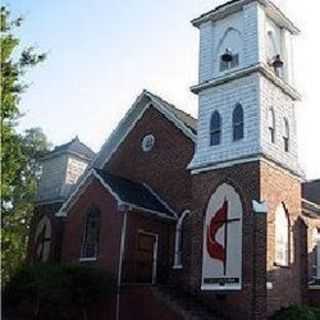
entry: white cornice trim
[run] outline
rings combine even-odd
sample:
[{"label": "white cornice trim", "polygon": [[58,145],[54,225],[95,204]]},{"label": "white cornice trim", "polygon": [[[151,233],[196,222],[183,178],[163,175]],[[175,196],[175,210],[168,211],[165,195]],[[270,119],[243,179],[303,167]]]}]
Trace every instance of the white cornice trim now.
[{"label": "white cornice trim", "polygon": [[[255,0],[243,0],[241,1],[235,1],[225,5],[215,10],[212,10],[204,14],[199,17],[192,20],[191,22],[195,27],[199,28],[200,25],[208,21],[216,21],[222,19],[227,16],[237,12],[241,10],[246,5],[254,1]],[[272,2],[268,0],[256,0],[265,8],[268,15],[277,22],[280,26],[285,28],[295,35],[298,35],[300,32],[299,28],[295,26],[295,24],[276,6]]]},{"label": "white cornice trim", "polygon": [[[171,217],[161,212],[138,206],[134,204],[124,201],[120,198],[118,194],[113,191],[110,185],[106,183],[98,173],[92,168],[86,175],[81,182],[69,197],[67,201],[63,205],[56,214],[57,217],[65,217],[68,215],[68,211],[72,208],[77,199],[79,198],[75,198],[83,186],[85,186],[84,192],[90,183],[90,178],[95,177],[100,184],[108,191],[117,202],[118,207],[125,206],[132,210],[134,209],[139,210],[153,214],[155,214],[162,218],[165,218],[171,220],[176,220],[177,215],[173,210],[174,217]],[[158,195],[156,199],[160,199]],[[165,205],[167,209],[169,205]],[[160,202],[164,204],[163,200]],[[73,201],[74,198],[76,199]],[[171,213],[171,208],[170,211]]]},{"label": "white cornice trim", "polygon": [[262,161],[275,168],[281,171],[302,182],[304,181],[302,177],[297,173],[286,167],[280,163],[277,162],[272,159],[269,159],[266,155],[262,154],[257,154],[249,156],[233,159],[227,161],[223,161],[215,163],[205,164],[199,167],[189,167],[192,175],[207,172],[213,170],[221,169],[229,167],[236,165],[247,163],[258,161]]},{"label": "white cornice trim", "polygon": [[59,198],[51,200],[44,200],[36,201],[35,204],[36,206],[40,206],[53,204],[57,204],[61,203],[60,204],[64,203],[65,199]]},{"label": "white cornice trim", "polygon": [[302,206],[303,212],[305,212],[307,214],[312,215],[312,217],[320,219],[320,205],[317,204],[313,202],[307,200],[303,198],[302,201]]},{"label": "white cornice trim", "polygon": [[90,169],[86,174],[81,180],[80,182],[74,190],[69,196],[62,206],[56,214],[57,217],[66,217],[67,215],[67,211],[71,208],[73,204],[72,203],[73,198],[77,195],[81,188],[87,184],[89,183],[88,179],[93,175],[94,171],[94,169]]},{"label": "white cornice trim", "polygon": [[136,210],[145,212],[159,216],[159,217],[167,219],[172,221],[176,221],[177,219],[176,217],[172,217],[158,211],[153,210],[142,207],[132,204],[125,202],[122,203],[126,205],[127,205],[130,211],[135,210]]},{"label": "white cornice trim", "polygon": [[230,161],[224,161],[214,164],[208,164],[197,168],[193,167],[188,168],[191,169],[191,174],[194,175],[206,172],[213,170],[221,169],[229,167],[240,164],[257,161],[261,160],[262,156],[250,156],[252,157],[247,157],[229,160]]},{"label": "white cornice trim", "polygon": [[[183,122],[176,117],[174,113],[169,111],[167,107],[161,105],[161,102],[156,100],[153,96],[146,91],[143,92],[136,100],[132,106],[121,120],[110,136],[102,147],[100,151],[93,162],[93,166],[102,169],[111,158],[121,144],[126,138],[130,132],[134,129],[137,123],[143,116],[146,110],[151,106],[153,107],[161,113],[181,131],[182,131],[184,135],[191,139],[195,144],[196,140],[196,136],[191,129],[186,126]],[[130,118],[137,108],[138,108],[144,97],[148,97],[149,101],[144,107],[143,106],[136,116],[130,121]],[[104,155],[106,152],[105,159],[99,160],[103,163],[96,163],[100,157]],[[109,148],[110,149],[107,153],[106,150]],[[130,125],[127,125],[129,121]]]},{"label": "white cornice trim", "polygon": [[191,87],[190,89],[192,93],[198,94],[202,91],[207,89],[212,88],[231,81],[247,76],[252,75],[250,74],[258,72],[260,73],[272,82],[277,86],[285,93],[291,97],[295,101],[301,101],[301,94],[290,85],[282,79],[277,76],[271,71],[269,70],[268,66],[263,63],[258,63],[258,64],[237,70],[212,79]]}]

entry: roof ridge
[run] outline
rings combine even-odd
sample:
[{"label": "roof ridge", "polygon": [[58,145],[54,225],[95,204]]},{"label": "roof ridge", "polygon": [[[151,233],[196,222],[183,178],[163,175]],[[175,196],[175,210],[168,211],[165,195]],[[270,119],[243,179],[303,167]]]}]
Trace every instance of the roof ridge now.
[{"label": "roof ridge", "polygon": [[183,113],[191,118],[192,118],[197,121],[197,118],[196,118],[189,113],[184,110],[177,107],[177,106],[158,95],[146,89],[142,90],[147,94],[149,94],[163,102],[176,110]]}]

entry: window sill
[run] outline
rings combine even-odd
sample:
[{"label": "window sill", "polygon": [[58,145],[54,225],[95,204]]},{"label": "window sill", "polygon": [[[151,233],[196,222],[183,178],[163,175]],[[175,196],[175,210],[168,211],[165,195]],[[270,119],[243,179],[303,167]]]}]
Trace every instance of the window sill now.
[{"label": "window sill", "polygon": [[175,265],[171,268],[175,270],[179,270],[183,269],[183,266],[182,265]]},{"label": "window sill", "polygon": [[290,266],[288,265],[282,264],[280,263],[276,263],[275,261],[274,266],[276,267],[284,269],[290,269]]},{"label": "window sill", "polygon": [[80,258],[79,261],[82,262],[90,262],[98,260],[97,259],[97,257],[92,257],[88,258],[82,257],[84,258]]},{"label": "window sill", "polygon": [[309,285],[308,288],[310,290],[320,290],[320,285]]}]

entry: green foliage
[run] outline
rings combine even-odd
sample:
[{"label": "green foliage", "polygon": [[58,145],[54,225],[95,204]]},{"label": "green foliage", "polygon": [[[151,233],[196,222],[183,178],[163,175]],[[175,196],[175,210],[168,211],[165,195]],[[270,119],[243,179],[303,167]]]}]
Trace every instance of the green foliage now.
[{"label": "green foliage", "polygon": [[6,312],[14,310],[14,316],[30,316],[36,319],[67,319],[78,318],[88,319],[88,309],[101,300],[106,301],[114,291],[115,286],[115,282],[104,270],[93,267],[89,267],[78,265],[58,265],[41,264],[30,266],[20,269],[10,281],[6,287],[4,294],[4,306]]},{"label": "green foliage", "polygon": [[45,136],[39,128],[27,130],[23,135],[16,132],[17,121],[21,116],[19,105],[21,95],[28,86],[23,82],[23,77],[27,70],[45,59],[45,54],[37,54],[32,46],[24,49],[19,47],[20,41],[14,34],[15,29],[21,26],[22,18],[11,19],[9,10],[5,7],[1,7],[0,12],[1,19],[0,24],[1,32],[0,43],[1,47],[0,58],[0,72],[1,124],[1,206],[2,219],[1,226],[2,231],[1,238],[2,250],[1,254],[2,262],[2,279],[5,283],[24,260],[26,249],[28,232],[32,213],[39,168],[39,157],[48,150],[48,144]]},{"label": "green foliage", "polygon": [[283,309],[275,313],[275,314],[272,318],[272,320],[320,320],[320,309],[318,309],[306,306],[290,306],[289,308]]}]

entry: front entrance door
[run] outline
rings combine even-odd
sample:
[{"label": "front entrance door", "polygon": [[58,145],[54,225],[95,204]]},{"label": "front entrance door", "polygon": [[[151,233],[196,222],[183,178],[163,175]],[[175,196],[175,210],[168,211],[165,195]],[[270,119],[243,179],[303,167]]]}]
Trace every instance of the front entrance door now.
[{"label": "front entrance door", "polygon": [[154,284],[156,279],[157,247],[157,235],[143,232],[139,232],[138,235],[137,251],[136,262],[136,281],[139,283],[147,283]]}]

